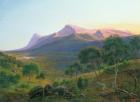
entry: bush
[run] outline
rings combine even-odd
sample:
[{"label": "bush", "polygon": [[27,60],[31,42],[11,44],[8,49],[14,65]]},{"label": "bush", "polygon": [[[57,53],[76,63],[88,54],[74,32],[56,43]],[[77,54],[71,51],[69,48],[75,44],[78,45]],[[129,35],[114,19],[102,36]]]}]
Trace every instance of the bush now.
[{"label": "bush", "polygon": [[45,79],[46,77],[45,73],[43,72],[42,72],[35,78],[40,79]]},{"label": "bush", "polygon": [[87,88],[88,84],[88,80],[84,78],[80,77],[78,80],[77,85],[79,89],[83,89]]},{"label": "bush", "polygon": [[7,74],[7,73],[3,71],[1,72],[0,73],[0,87],[7,87],[11,85],[12,84],[16,84],[19,80],[20,79],[19,75],[17,75]]},{"label": "bush", "polygon": [[60,82],[58,81],[54,81],[53,84],[54,88],[55,87],[60,85]]},{"label": "bush", "polygon": [[22,72],[24,76],[25,76],[29,77],[29,81],[31,76],[36,75],[40,74],[39,73],[39,66],[38,65],[34,63],[32,63],[24,65]]}]

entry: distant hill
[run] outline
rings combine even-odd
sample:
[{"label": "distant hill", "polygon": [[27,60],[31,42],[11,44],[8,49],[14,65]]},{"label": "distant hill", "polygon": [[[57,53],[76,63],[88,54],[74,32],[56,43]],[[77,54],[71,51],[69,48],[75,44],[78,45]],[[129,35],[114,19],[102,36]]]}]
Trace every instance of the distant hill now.
[{"label": "distant hill", "polygon": [[112,35],[118,35],[121,37],[127,37],[132,35],[132,33],[128,31],[124,31],[111,29],[88,29],[72,25],[67,25],[59,31],[55,33],[51,34],[47,36],[41,36],[36,34],[34,35],[33,36],[31,40],[27,46],[21,49],[15,51],[13,52],[19,53],[23,53],[29,56],[39,56],[46,57],[59,67],[63,68],[66,67],[73,62],[76,58],[77,53],[83,48],[87,47],[88,46],[95,46],[100,47],[104,44],[103,43],[102,41],[106,38]]},{"label": "distant hill", "polygon": [[102,40],[112,35],[119,35],[120,37],[124,37],[131,36],[132,34],[132,33],[128,31],[124,31],[112,29],[88,29],[72,25],[65,25],[64,28],[63,28],[59,31],[54,33],[47,36],[42,36],[36,33],[33,36],[27,46],[22,49],[18,49],[22,51],[24,50],[28,50],[37,48],[41,46],[43,46],[47,44],[53,43],[59,40],[65,39],[73,36],[74,37],[78,40],[87,42],[96,41]]}]

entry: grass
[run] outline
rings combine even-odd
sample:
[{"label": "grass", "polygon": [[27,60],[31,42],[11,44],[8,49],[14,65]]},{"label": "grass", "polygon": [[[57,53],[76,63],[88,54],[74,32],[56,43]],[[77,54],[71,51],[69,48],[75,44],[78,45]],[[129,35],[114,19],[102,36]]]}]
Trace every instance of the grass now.
[{"label": "grass", "polygon": [[[6,100],[5,96],[10,98],[14,98],[12,100],[19,102],[18,96],[19,97],[23,97],[23,101],[22,99],[20,102],[27,102],[28,98],[27,93],[28,95],[29,90],[38,85],[44,86],[48,84],[52,84],[54,81],[63,80],[72,80],[73,84],[71,85],[76,85],[77,80],[75,76],[71,77],[65,75],[63,70],[58,70],[58,69],[54,67],[53,63],[49,61],[46,57],[38,57],[34,59],[26,59],[22,60],[26,63],[34,62],[40,65],[40,70],[41,70],[46,73],[46,79],[37,79],[33,76],[29,82],[28,78],[23,76],[21,72],[21,68],[18,69],[17,72],[21,77],[21,79],[18,84],[14,85],[11,85],[9,88],[1,89],[0,96],[0,102],[1,102],[1,99]],[[102,98],[104,97],[99,97],[99,94],[105,92],[109,92],[113,90],[114,74],[108,73],[105,68],[104,70],[98,71],[96,71],[97,74],[98,73],[99,82],[97,79],[95,73],[95,71],[93,72],[86,73],[82,73],[77,76],[77,78],[81,77],[86,78],[89,80],[89,84],[87,88],[82,90],[80,90],[80,94],[84,94],[86,96],[81,98],[77,97],[77,100],[75,97],[74,99],[69,101],[62,98],[57,97],[48,99],[44,99],[48,102],[50,101],[51,102],[102,102],[104,99],[104,102],[110,102],[112,101]],[[118,86],[122,88],[125,88],[131,92],[134,88],[134,83],[133,78],[132,78],[124,73],[123,74],[123,70],[132,69],[132,68],[136,68],[140,69],[140,59],[136,59],[138,60],[131,60],[124,64],[122,63],[118,64],[120,71],[117,80]],[[10,73],[15,74],[8,69],[4,69],[0,68],[1,71],[5,71],[6,73]],[[107,68],[112,69],[113,69],[114,66],[110,66]],[[20,58],[24,56],[21,56],[17,55],[17,58]],[[33,101],[32,99],[32,102],[35,102],[35,100]]]}]

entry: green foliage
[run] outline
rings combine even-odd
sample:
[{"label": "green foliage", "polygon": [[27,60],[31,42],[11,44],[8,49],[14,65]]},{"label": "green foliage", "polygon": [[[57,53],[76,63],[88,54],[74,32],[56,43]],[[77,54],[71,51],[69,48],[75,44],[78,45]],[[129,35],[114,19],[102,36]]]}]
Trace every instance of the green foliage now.
[{"label": "green foliage", "polygon": [[[120,72],[124,70],[125,70],[125,69],[128,65],[129,64],[128,61],[124,61],[118,64],[118,72]],[[113,65],[111,66],[109,66],[104,69],[104,72],[108,74],[114,74],[114,67],[116,66]]]},{"label": "green foliage", "polygon": [[113,70],[114,68],[114,86],[112,86],[116,89],[118,86],[117,80],[119,69],[118,70],[118,65],[120,62],[124,62],[123,61],[128,59],[129,58],[129,54],[128,50],[129,52],[129,48],[126,43],[127,42],[122,41],[124,40],[118,36],[112,36],[108,38],[104,41],[103,51],[104,49],[104,54],[103,58],[105,63],[109,65],[114,65]]},{"label": "green foliage", "polygon": [[83,65],[83,71],[85,72],[93,70],[95,70],[101,66],[103,61],[102,58],[102,53],[103,55],[102,49],[100,49],[96,47],[90,47],[86,48],[82,50],[81,51],[79,54],[78,58],[79,58],[80,63],[84,64]]},{"label": "green foliage", "polygon": [[70,75],[72,77],[73,74],[77,75],[76,76],[81,72],[83,71],[81,64],[78,62],[76,62],[72,64],[69,68],[65,70],[65,74],[68,75]]},{"label": "green foliage", "polygon": [[123,62],[122,61],[127,59],[129,54],[128,53],[129,50],[126,44],[120,37],[116,36],[112,36],[108,38],[107,38],[104,43],[103,50],[104,50],[104,54],[103,58],[105,63],[112,65],[113,65],[119,62]]},{"label": "green foliage", "polygon": [[76,81],[74,80],[69,80],[66,79],[62,80],[55,80],[53,83],[53,85],[54,87],[59,86],[63,86],[67,87],[71,89],[73,89],[73,87],[77,86],[76,83]]},{"label": "green foliage", "polygon": [[16,84],[19,80],[20,79],[19,75],[15,75],[9,74],[3,71],[1,72],[0,73],[0,87],[8,87],[13,84]]},{"label": "green foliage", "polygon": [[100,62],[101,56],[102,58],[102,53],[101,49],[94,47],[89,47],[84,49],[80,52],[79,57],[79,59],[81,63],[92,63],[93,62],[99,64]]},{"label": "green foliage", "polygon": [[73,67],[69,67],[69,68],[65,70],[65,74],[68,75],[70,75],[72,77],[73,74],[75,70]]},{"label": "green foliage", "polygon": [[130,57],[135,58],[140,58],[140,37],[138,36],[136,36],[132,38],[130,42],[130,49],[132,56]]},{"label": "green foliage", "polygon": [[1,52],[0,53],[0,66],[3,68],[11,68],[16,66],[17,67],[22,67],[23,65],[23,63],[15,58],[16,57],[10,56]]},{"label": "green foliage", "polygon": [[21,85],[20,83],[18,87],[22,89],[24,88],[27,89],[29,88],[29,84],[25,83],[21,83]]},{"label": "green foliage", "polygon": [[39,73],[39,66],[38,65],[34,63],[32,63],[24,65],[22,72],[24,76],[28,76],[29,77],[33,75],[38,75]]},{"label": "green foliage", "polygon": [[131,59],[138,58],[140,57],[140,37],[138,36],[133,37],[127,41],[125,39],[118,37],[120,36],[114,35],[116,36],[111,36],[104,41],[104,43],[103,48],[89,47],[84,49],[80,52],[78,57],[81,64],[83,64],[84,67],[83,70],[85,72],[93,70],[96,70],[98,68],[104,68],[105,66],[108,71],[111,69],[107,69],[107,65],[108,66],[111,65],[115,65],[115,64],[124,62]]},{"label": "green foliage", "polygon": [[17,83],[20,78],[20,75],[16,74],[17,75],[11,76],[10,80],[12,81],[10,82]]},{"label": "green foliage", "polygon": [[[102,93],[104,91],[108,91],[112,90],[112,85],[113,85],[112,81],[114,81],[114,73],[115,75],[114,68],[116,64],[118,68],[118,78],[117,76],[118,87],[128,91],[128,92],[136,94],[140,97],[140,88],[139,86],[140,82],[139,65],[137,61],[136,60],[132,61],[134,63],[128,63],[130,62],[126,59],[132,59],[139,58],[140,53],[140,49],[139,45],[140,43],[138,38],[134,38],[130,39],[130,42],[126,42],[126,41],[120,38],[115,36],[116,37],[111,37],[106,40],[103,48],[101,48],[89,47],[82,50],[79,55],[79,60],[75,63],[72,64],[65,72],[66,75],[68,75],[72,76],[77,74],[81,74],[79,79],[77,76],[78,81],[73,78],[59,78],[62,80],[57,80],[53,82],[53,87],[57,88],[55,87],[63,86],[69,89],[74,93],[74,97],[70,101],[88,102],[98,102],[100,101],[98,94]],[[22,66],[22,64],[15,59],[9,58],[7,59],[6,55],[2,53],[2,55],[0,52],[0,67],[1,71],[6,71],[0,73],[0,87],[3,88],[3,87],[10,88],[14,85],[14,90],[19,89],[18,93],[20,89],[28,91],[34,86],[36,86],[36,83],[31,84],[27,84],[26,80],[21,83],[18,83],[20,77],[17,73],[21,73],[20,72],[14,73],[16,74],[10,73],[8,73],[12,70],[6,69],[6,70],[2,68],[12,68]],[[28,77],[33,76],[31,75],[36,75],[36,78],[43,79],[45,79],[45,73],[41,72],[39,74],[39,66],[37,69],[36,65],[31,65],[34,63],[30,63],[25,65],[22,70],[23,74],[24,75]],[[82,74],[80,73],[87,72],[94,71],[100,68],[101,68],[104,70],[101,70],[101,74],[98,74],[98,76],[101,80],[100,81],[101,85],[97,84],[97,81],[93,79],[93,81],[89,75],[92,75],[92,72],[90,73]],[[54,97],[50,97],[46,98],[46,101],[50,100],[52,102],[52,100],[57,101],[55,102],[61,101],[60,97],[56,96],[52,96]],[[11,97],[7,100],[12,99],[16,100],[18,98],[20,102],[20,97],[14,99],[11,95]],[[29,98],[28,95],[23,95],[27,98],[26,102]],[[38,99],[40,100],[36,100],[37,102],[42,100]],[[86,79],[86,78],[90,78],[91,80]],[[50,74],[46,74],[48,75],[48,79]],[[48,72],[49,73],[50,72],[50,68]],[[9,90],[10,89],[6,89],[6,91]],[[112,102],[112,100],[110,100],[110,102]],[[103,99],[101,96],[100,98]],[[59,79],[58,76],[57,79]],[[17,83],[19,84],[15,85]],[[96,77],[95,75],[94,78]],[[134,89],[135,86],[135,91]]]},{"label": "green foliage", "polygon": [[70,67],[74,69],[74,70],[77,75],[79,71],[80,73],[82,71],[82,67],[81,67],[80,63],[76,62],[74,63],[70,66]]},{"label": "green foliage", "polygon": [[54,88],[55,87],[60,85],[60,82],[58,81],[54,81],[53,84]]},{"label": "green foliage", "polygon": [[45,79],[46,78],[46,74],[44,72],[40,72],[38,76],[35,78],[41,79]]},{"label": "green foliage", "polygon": [[80,77],[77,82],[77,85],[79,89],[83,89],[87,88],[88,84],[88,80],[85,78]]}]

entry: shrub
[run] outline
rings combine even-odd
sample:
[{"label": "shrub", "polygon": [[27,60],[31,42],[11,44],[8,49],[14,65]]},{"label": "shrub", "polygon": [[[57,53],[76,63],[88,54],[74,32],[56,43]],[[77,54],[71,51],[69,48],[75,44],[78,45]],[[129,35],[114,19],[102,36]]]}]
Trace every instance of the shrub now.
[{"label": "shrub", "polygon": [[88,85],[88,80],[84,78],[80,77],[78,80],[77,85],[79,89],[85,89]]},{"label": "shrub", "polygon": [[0,73],[0,87],[8,87],[12,84],[16,84],[19,80],[20,79],[19,75],[17,75],[7,74],[7,73],[3,71],[1,72]]},{"label": "shrub", "polygon": [[45,73],[43,72],[42,72],[35,78],[40,79],[45,79],[46,77]]}]

